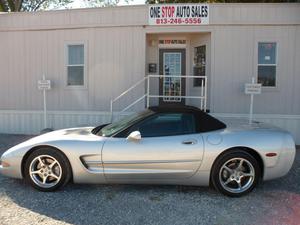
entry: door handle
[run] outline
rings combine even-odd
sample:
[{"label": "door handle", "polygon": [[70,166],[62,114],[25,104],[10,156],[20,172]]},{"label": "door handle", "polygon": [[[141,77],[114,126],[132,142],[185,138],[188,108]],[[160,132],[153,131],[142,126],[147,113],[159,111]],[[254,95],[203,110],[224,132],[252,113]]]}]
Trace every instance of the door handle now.
[{"label": "door handle", "polygon": [[181,143],[187,145],[192,145],[197,143],[197,141],[195,140],[186,140]]}]

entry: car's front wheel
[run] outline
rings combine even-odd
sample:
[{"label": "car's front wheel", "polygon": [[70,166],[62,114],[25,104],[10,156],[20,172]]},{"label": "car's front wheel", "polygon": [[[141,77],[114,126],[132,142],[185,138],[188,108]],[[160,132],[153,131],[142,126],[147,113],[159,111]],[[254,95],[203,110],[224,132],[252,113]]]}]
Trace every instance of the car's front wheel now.
[{"label": "car's front wheel", "polygon": [[260,167],[257,161],[253,156],[246,152],[237,150],[226,153],[217,159],[213,167],[212,174],[212,182],[215,188],[222,193],[228,196],[233,197],[238,197],[248,193],[256,186],[260,177],[261,172]]},{"label": "car's front wheel", "polygon": [[70,165],[66,157],[59,151],[55,149],[51,148],[40,148],[31,153],[27,159],[25,163],[24,169],[24,173],[26,181],[30,183],[33,187],[41,191],[54,191],[63,186],[70,180],[71,174],[71,170]]}]

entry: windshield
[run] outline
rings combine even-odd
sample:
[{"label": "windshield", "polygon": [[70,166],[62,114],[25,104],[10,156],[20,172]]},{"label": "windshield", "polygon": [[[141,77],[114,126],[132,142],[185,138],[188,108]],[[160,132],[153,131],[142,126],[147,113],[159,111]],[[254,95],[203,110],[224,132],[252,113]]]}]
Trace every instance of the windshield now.
[{"label": "windshield", "polygon": [[125,117],[102,128],[96,135],[108,137],[113,135],[119,132],[132,125],[136,122],[152,114],[153,114],[153,112],[149,110],[145,110],[145,111],[131,115]]}]

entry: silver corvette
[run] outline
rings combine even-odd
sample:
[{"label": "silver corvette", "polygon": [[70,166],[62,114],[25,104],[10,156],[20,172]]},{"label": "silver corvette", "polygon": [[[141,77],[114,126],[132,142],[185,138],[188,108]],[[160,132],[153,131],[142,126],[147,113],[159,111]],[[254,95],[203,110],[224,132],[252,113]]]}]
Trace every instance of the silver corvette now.
[{"label": "silver corvette", "polygon": [[290,134],[283,130],[261,123],[255,122],[250,125],[242,121],[221,121],[193,107],[188,106],[176,107],[168,107],[152,107],[140,113],[122,119],[113,123],[96,127],[74,128],[55,131],[33,138],[7,150],[1,157],[0,166],[0,171],[3,175],[15,178],[23,178],[35,188],[42,191],[53,191],[64,186],[71,180],[76,183],[97,183],[101,184],[112,183],[165,184],[180,185],[213,185],[218,191],[229,196],[241,196],[251,191],[260,180],[269,180],[283,176],[289,172],[295,157],[295,144]]}]

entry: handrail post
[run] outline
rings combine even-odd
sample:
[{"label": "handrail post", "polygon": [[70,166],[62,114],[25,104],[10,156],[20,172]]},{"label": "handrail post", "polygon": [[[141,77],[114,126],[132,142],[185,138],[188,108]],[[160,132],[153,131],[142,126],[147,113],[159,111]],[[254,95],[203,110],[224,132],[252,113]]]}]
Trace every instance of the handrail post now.
[{"label": "handrail post", "polygon": [[204,92],[205,90],[204,95],[205,95],[204,102],[204,112],[206,112],[207,104],[207,78],[205,75],[204,82]]},{"label": "handrail post", "polygon": [[150,90],[149,92],[150,84],[150,77],[148,74],[147,79],[147,104],[146,105],[148,109],[149,107],[149,94]]},{"label": "handrail post", "polygon": [[113,120],[113,100],[111,100],[110,103],[110,122],[114,121]]},{"label": "handrail post", "polygon": [[201,90],[201,98],[200,109],[203,110],[203,99],[204,95],[203,84],[204,82],[202,77],[201,79],[201,84],[200,82]]}]

